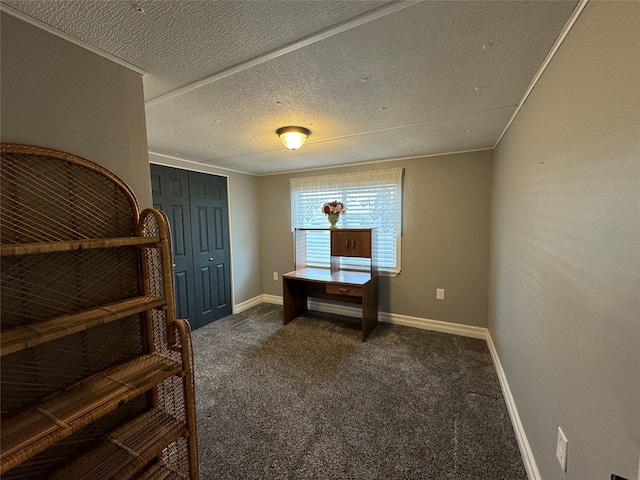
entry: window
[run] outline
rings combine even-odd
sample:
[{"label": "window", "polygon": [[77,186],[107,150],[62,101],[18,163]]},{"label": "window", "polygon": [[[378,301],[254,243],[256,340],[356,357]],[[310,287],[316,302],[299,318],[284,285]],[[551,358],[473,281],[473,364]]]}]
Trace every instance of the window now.
[{"label": "window", "polygon": [[[290,179],[292,228],[329,228],[329,222],[321,210],[323,203],[336,200],[341,201],[346,205],[346,213],[340,216],[339,227],[346,228],[361,228],[378,227],[378,255],[379,271],[398,274],[401,268],[400,258],[402,210],[402,184],[403,168],[396,168],[387,170],[304,178],[294,178]],[[330,267],[329,231],[310,232],[307,236],[307,261],[310,266]],[[356,258],[342,261],[342,265],[352,269],[364,268],[369,260]]]}]

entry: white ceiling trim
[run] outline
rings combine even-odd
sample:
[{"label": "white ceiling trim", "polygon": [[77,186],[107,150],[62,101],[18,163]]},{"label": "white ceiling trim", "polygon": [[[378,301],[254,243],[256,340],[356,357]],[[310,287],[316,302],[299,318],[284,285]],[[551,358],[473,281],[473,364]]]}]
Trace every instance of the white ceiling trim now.
[{"label": "white ceiling trim", "polygon": [[[192,170],[206,173],[211,173],[213,172],[203,170],[202,166],[243,174],[259,177],[268,176],[289,174],[303,172],[317,171],[340,168],[392,162],[412,160],[423,158],[427,158],[486,151],[495,149],[492,147],[439,153],[418,155],[375,160],[364,162],[360,162],[320,167],[298,170],[292,170],[260,174],[214,165],[202,162],[197,162],[178,157],[150,151],[147,153],[170,160],[175,160],[196,165]],[[177,166],[169,161],[166,162],[150,160],[150,163],[160,165],[178,168],[183,168]]]},{"label": "white ceiling trim", "polygon": [[[226,167],[222,167],[214,165],[209,165],[205,163],[201,162],[197,162],[178,157],[155,152],[148,150],[148,154],[153,155],[171,160],[176,160],[181,162],[185,162],[196,165],[196,167],[189,170],[199,171],[205,173],[212,173],[209,171],[202,170],[202,167],[205,166],[222,170],[256,176],[252,173]],[[173,164],[169,162],[163,163],[165,162],[150,160],[150,163],[155,164],[180,168]],[[222,176],[227,176],[223,174],[219,174]]]},{"label": "white ceiling trim", "polygon": [[[214,172],[202,168],[202,164],[199,164],[201,168],[186,168],[185,166],[177,165],[169,161],[150,161],[149,163],[154,165],[163,166],[174,168],[186,171],[190,171],[219,176],[228,179],[230,175],[222,173]],[[175,159],[182,162],[196,163],[187,160]],[[215,167],[211,166],[210,168],[218,169],[221,167]],[[246,173],[244,172],[237,172],[240,173]],[[248,175],[253,175],[252,173]]]},{"label": "white ceiling trim", "polygon": [[188,92],[243,71],[317,42],[399,11],[418,3],[424,0],[400,0],[342,23],[278,49],[272,51],[218,72],[149,100],[145,102],[145,106],[149,107],[184,94]]},{"label": "white ceiling trim", "polygon": [[41,21],[36,19],[0,2],[0,10],[21,20],[67,41],[106,59],[120,65],[141,75],[145,75],[147,72],[141,68],[95,47],[87,43],[61,31]]},{"label": "white ceiling trim", "polygon": [[580,0],[571,16],[538,70],[517,106],[497,140],[493,148],[496,149],[505,134],[516,117],[540,78],[553,58],[571,29],[577,20],[589,0]]},{"label": "white ceiling trim", "polygon": [[435,157],[469,153],[485,151],[489,150],[491,151],[495,149],[492,147],[483,148],[457,151],[441,153],[426,154],[420,155],[374,160],[370,161],[336,165],[313,168],[284,171],[280,172],[257,174],[252,174],[259,177],[288,174],[324,170],[348,167],[359,167],[365,165],[403,161]]},{"label": "white ceiling trim", "polygon": [[515,107],[515,105],[505,105],[498,107],[476,111],[472,111],[453,115],[445,116],[429,119],[424,121],[390,127],[362,132],[358,132],[319,140],[312,140],[305,143],[307,144],[322,143],[330,141],[369,135],[372,134],[380,133],[423,125],[435,122],[468,116],[474,115],[482,113],[491,112]]},{"label": "white ceiling trim", "polygon": [[[508,105],[499,107],[454,115],[435,118],[420,122],[361,132],[326,138],[319,140],[312,140],[305,142],[305,145],[318,144],[334,141],[386,132],[423,125],[435,122],[473,115],[480,113],[490,112],[514,107],[517,105]],[[286,151],[284,147],[278,145],[278,147],[251,153],[240,153],[223,157],[215,157],[200,161],[199,163],[206,164],[214,162],[224,162],[239,158],[251,157],[280,150]],[[410,158],[417,158],[432,155],[419,155],[415,157],[402,157],[403,159]],[[385,161],[391,161],[389,160],[375,160],[372,162]],[[328,167],[319,167],[319,169],[330,168],[334,168],[330,166]],[[461,152],[448,152],[444,154],[457,153]],[[467,151],[478,151],[476,150],[464,150]],[[485,150],[484,148],[479,150]]]}]

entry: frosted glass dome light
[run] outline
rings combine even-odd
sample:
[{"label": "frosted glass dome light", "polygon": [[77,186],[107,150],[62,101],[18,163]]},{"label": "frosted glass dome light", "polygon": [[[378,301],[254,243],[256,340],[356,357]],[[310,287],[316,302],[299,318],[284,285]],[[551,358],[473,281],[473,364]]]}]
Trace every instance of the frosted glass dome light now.
[{"label": "frosted glass dome light", "polygon": [[276,132],[279,136],[284,146],[292,150],[295,150],[301,147],[305,142],[307,138],[312,132],[308,129],[303,127],[295,126],[288,126],[286,127],[282,127],[276,130]]}]

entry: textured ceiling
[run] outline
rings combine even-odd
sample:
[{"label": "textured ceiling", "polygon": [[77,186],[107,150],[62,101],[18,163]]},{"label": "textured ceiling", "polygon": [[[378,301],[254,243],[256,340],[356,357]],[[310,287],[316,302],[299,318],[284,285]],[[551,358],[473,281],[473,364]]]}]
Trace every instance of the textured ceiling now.
[{"label": "textured ceiling", "polygon": [[[578,2],[574,1],[440,1],[402,2],[285,0],[273,1],[76,1],[2,0],[4,4],[143,70],[148,139],[150,152],[257,174],[262,174],[493,147]],[[313,131],[306,145],[296,151],[285,150],[274,131],[283,125],[302,125]]]}]

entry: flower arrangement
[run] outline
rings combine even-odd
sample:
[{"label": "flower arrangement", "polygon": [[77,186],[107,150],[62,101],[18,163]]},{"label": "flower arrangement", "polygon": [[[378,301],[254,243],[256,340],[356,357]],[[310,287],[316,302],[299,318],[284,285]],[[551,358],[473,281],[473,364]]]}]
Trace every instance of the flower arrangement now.
[{"label": "flower arrangement", "polygon": [[327,215],[327,217],[331,225],[331,228],[336,228],[336,224],[338,221],[340,215],[346,213],[346,209],[343,203],[338,201],[334,201],[332,202],[328,202],[323,204],[322,208],[322,212]]},{"label": "flower arrangement", "polygon": [[328,202],[323,204],[322,209],[323,213],[328,215],[331,214],[338,214],[338,215],[346,213],[346,207],[342,202],[334,201],[332,202]]}]

